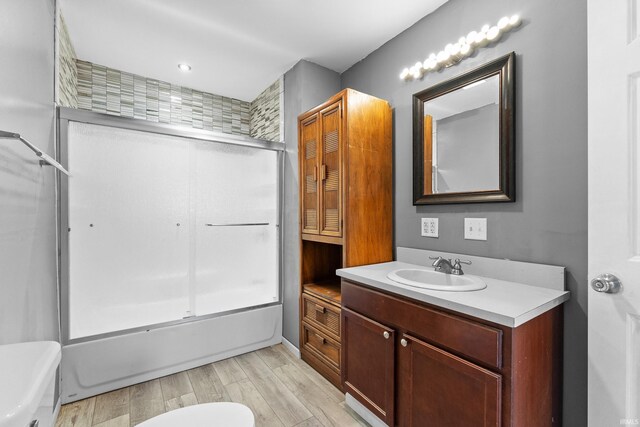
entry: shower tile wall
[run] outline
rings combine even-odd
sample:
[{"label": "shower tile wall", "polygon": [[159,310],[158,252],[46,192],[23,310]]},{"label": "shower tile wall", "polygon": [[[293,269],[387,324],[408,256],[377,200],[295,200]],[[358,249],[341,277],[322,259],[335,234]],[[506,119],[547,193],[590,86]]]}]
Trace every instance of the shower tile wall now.
[{"label": "shower tile wall", "polygon": [[279,79],[259,95],[251,104],[251,136],[255,138],[264,139],[272,141],[283,141],[281,129],[282,125],[281,108],[284,86],[281,81],[283,79]]},{"label": "shower tile wall", "polygon": [[59,105],[77,108],[78,103],[76,86],[77,76],[77,69],[75,60],[76,54],[70,39],[67,27],[62,14],[58,13],[58,17],[56,29],[57,33],[58,49],[58,84],[57,101]]},{"label": "shower tile wall", "polygon": [[[81,60],[76,60],[77,70],[77,98],[78,108],[120,116],[209,130],[242,135],[250,135],[251,117],[251,103],[208,93],[129,73]],[[279,134],[273,140],[279,140]]]}]

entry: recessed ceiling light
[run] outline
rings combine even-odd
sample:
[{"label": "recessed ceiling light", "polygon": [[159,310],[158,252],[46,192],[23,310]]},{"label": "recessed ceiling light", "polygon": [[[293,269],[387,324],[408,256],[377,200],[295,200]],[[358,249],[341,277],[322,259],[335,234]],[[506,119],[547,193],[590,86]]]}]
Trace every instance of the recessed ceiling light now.
[{"label": "recessed ceiling light", "polygon": [[179,65],[178,63],[178,67],[181,71],[185,72],[187,72],[191,71],[192,67],[189,65],[184,63],[180,63]]}]

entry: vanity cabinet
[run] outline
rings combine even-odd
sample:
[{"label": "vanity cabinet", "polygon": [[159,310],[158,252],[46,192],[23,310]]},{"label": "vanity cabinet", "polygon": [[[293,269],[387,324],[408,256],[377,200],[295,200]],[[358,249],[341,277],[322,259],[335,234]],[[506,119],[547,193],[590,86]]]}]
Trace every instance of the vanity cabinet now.
[{"label": "vanity cabinet", "polygon": [[342,378],[344,390],[390,426],[465,426],[560,426],[562,308],[556,307],[516,328],[510,328],[376,290],[343,279],[342,284]]},{"label": "vanity cabinet", "polygon": [[300,258],[300,340],[301,358],[341,389],[341,293],[340,280],[336,274],[336,269],[388,261],[392,261],[392,166],[391,109],[387,101],[346,88],[317,107],[299,116],[299,140]]}]

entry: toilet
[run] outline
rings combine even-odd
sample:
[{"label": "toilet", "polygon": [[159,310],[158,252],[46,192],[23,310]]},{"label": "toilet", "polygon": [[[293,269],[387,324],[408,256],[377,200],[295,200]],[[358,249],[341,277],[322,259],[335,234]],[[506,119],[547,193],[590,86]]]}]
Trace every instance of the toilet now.
[{"label": "toilet", "polygon": [[177,409],[152,418],[138,425],[140,427],[235,427],[255,427],[255,420],[252,411],[246,406],[238,403],[226,402],[217,402],[213,403],[200,404]]}]

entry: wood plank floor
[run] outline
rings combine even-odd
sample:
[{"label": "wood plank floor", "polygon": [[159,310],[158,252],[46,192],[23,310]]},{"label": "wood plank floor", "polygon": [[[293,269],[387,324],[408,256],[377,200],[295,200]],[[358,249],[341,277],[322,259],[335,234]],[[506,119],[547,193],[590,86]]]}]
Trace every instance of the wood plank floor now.
[{"label": "wood plank floor", "polygon": [[287,427],[301,426],[314,427],[352,427],[369,426],[366,422],[345,405],[343,394],[308,365],[290,353],[282,344],[278,345],[174,374],[169,376],[114,391],[62,406],[56,427],[129,427],[170,410],[200,403],[227,401],[243,403],[252,409],[256,420],[256,427],[270,426]]}]

